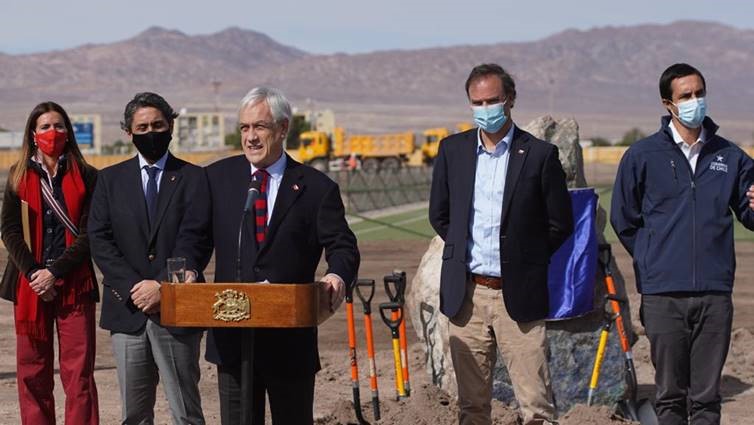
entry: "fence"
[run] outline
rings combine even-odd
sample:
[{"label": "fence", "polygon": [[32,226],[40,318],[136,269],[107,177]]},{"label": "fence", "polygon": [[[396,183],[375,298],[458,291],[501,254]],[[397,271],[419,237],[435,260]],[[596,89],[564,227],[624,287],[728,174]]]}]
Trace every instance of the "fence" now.
[{"label": "fence", "polygon": [[365,171],[361,170],[329,172],[328,175],[339,184],[347,213],[358,213],[429,200],[432,172],[430,167],[405,167],[397,169],[389,169],[373,171]]}]

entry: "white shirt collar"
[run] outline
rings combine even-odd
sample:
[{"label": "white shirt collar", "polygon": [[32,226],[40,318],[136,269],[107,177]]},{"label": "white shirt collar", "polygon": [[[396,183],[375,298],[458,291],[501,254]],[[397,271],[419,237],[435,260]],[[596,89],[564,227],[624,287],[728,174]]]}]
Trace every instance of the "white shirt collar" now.
[{"label": "white shirt collar", "polygon": [[65,154],[61,154],[58,159],[58,164],[54,171],[53,169],[53,174],[51,177],[49,174],[42,158],[42,153],[37,150],[35,154],[31,156],[31,160],[39,165],[40,168],[44,171],[48,178],[48,179],[52,185],[52,179],[57,176],[57,173],[60,168],[61,161],[65,159]]},{"label": "white shirt collar", "polygon": [[[285,170],[287,162],[287,156],[284,151],[278,160],[271,165],[265,169],[270,175],[272,178],[276,179],[281,178]],[[251,171],[252,175],[259,169],[250,163]]]},{"label": "white shirt collar", "polygon": [[149,164],[145,158],[140,154],[142,153],[137,153],[139,161],[139,166],[142,170],[145,166],[152,166],[156,167],[162,171],[165,167],[166,162],[169,154],[168,150],[160,159],[153,164]]},{"label": "white shirt collar", "polygon": [[[678,145],[686,144],[685,142],[676,128],[672,120],[667,124],[671,131],[674,142]],[[706,140],[706,131],[704,127],[702,127],[699,136],[697,140],[694,144],[699,143],[703,144]]]},{"label": "white shirt collar", "polygon": [[[45,165],[44,164],[42,157],[42,153],[37,150],[35,154],[31,156],[31,159],[35,162],[41,165]],[[61,154],[58,159],[58,161],[59,161],[64,158],[65,158],[65,154]]]},{"label": "white shirt collar", "polygon": [[[495,145],[495,152],[496,154],[503,145],[507,148],[510,147],[512,140],[514,132],[515,124],[511,124],[510,128],[504,137],[499,141]],[[478,145],[478,149],[487,150],[483,142],[481,134],[482,130],[481,128],[478,128],[477,135]]]}]

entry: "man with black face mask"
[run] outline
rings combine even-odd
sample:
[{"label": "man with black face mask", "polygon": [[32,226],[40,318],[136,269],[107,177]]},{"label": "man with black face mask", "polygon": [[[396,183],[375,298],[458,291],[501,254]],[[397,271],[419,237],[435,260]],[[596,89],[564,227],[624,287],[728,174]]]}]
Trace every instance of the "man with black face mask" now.
[{"label": "man with black face mask", "polygon": [[168,151],[174,120],[177,115],[163,97],[153,93],[139,93],[126,105],[122,127],[139,152],[135,157],[102,170],[93,196],[88,224],[93,258],[103,273],[103,301],[100,325],[111,332],[122,402],[122,424],[153,423],[156,385],[161,380],[167,396],[173,423],[204,424],[198,385],[200,374],[198,362],[202,330],[187,328],[168,328],[160,324],[160,282],[167,280],[166,259],[173,257],[186,258],[186,281],[203,281],[202,272],[211,254],[206,236],[209,228],[210,210],[193,201],[208,194],[208,183],[203,169],[172,156]]}]

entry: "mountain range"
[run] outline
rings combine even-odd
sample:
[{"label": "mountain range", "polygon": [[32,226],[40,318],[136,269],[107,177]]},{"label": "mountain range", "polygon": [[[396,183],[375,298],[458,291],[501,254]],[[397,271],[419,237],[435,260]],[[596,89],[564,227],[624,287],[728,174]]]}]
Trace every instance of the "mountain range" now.
[{"label": "mountain range", "polygon": [[138,91],[152,90],[163,94],[174,106],[198,110],[221,109],[232,121],[238,99],[252,86],[263,84],[279,87],[300,107],[329,107],[335,110],[338,123],[350,129],[380,131],[447,125],[468,118],[463,83],[472,66],[485,62],[501,63],[516,78],[518,95],[514,116],[525,118],[547,113],[577,117],[585,136],[619,137],[621,132],[635,125],[652,132],[661,113],[657,82],[662,71],[670,64],[682,61],[698,67],[706,76],[709,94],[710,115],[723,124],[726,134],[750,143],[753,129],[750,101],[754,96],[754,30],[740,29],[712,22],[681,21],[670,24],[595,28],[588,30],[567,30],[536,41],[382,51],[354,54],[312,54],[280,43],[259,32],[233,27],[211,35],[189,35],[155,26],[129,39],[107,44],[89,44],[65,50],[19,55],[0,54],[0,127],[22,129],[25,116],[36,102],[53,98],[75,112],[102,112],[106,126],[115,128],[124,104]]}]

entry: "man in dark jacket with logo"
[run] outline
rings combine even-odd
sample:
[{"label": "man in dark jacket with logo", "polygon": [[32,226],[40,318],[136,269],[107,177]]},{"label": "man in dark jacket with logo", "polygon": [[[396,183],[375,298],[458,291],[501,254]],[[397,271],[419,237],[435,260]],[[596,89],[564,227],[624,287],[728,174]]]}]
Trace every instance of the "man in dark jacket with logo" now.
[{"label": "man in dark jacket with logo", "polygon": [[735,267],[732,215],[749,229],[754,230],[753,192],[750,186],[754,180],[754,164],[749,156],[733,143],[717,135],[718,126],[706,116],[706,84],[701,72],[689,65],[676,63],[663,72],[659,84],[662,104],[671,115],[662,118],[660,131],[632,145],[623,156],[616,178],[612,200],[611,223],[625,248],[633,256],[637,288],[642,295],[641,318],[651,345],[651,357],[656,370],[656,410],[660,424],[720,424],[720,377],[729,347],[733,310],[731,298]]}]

